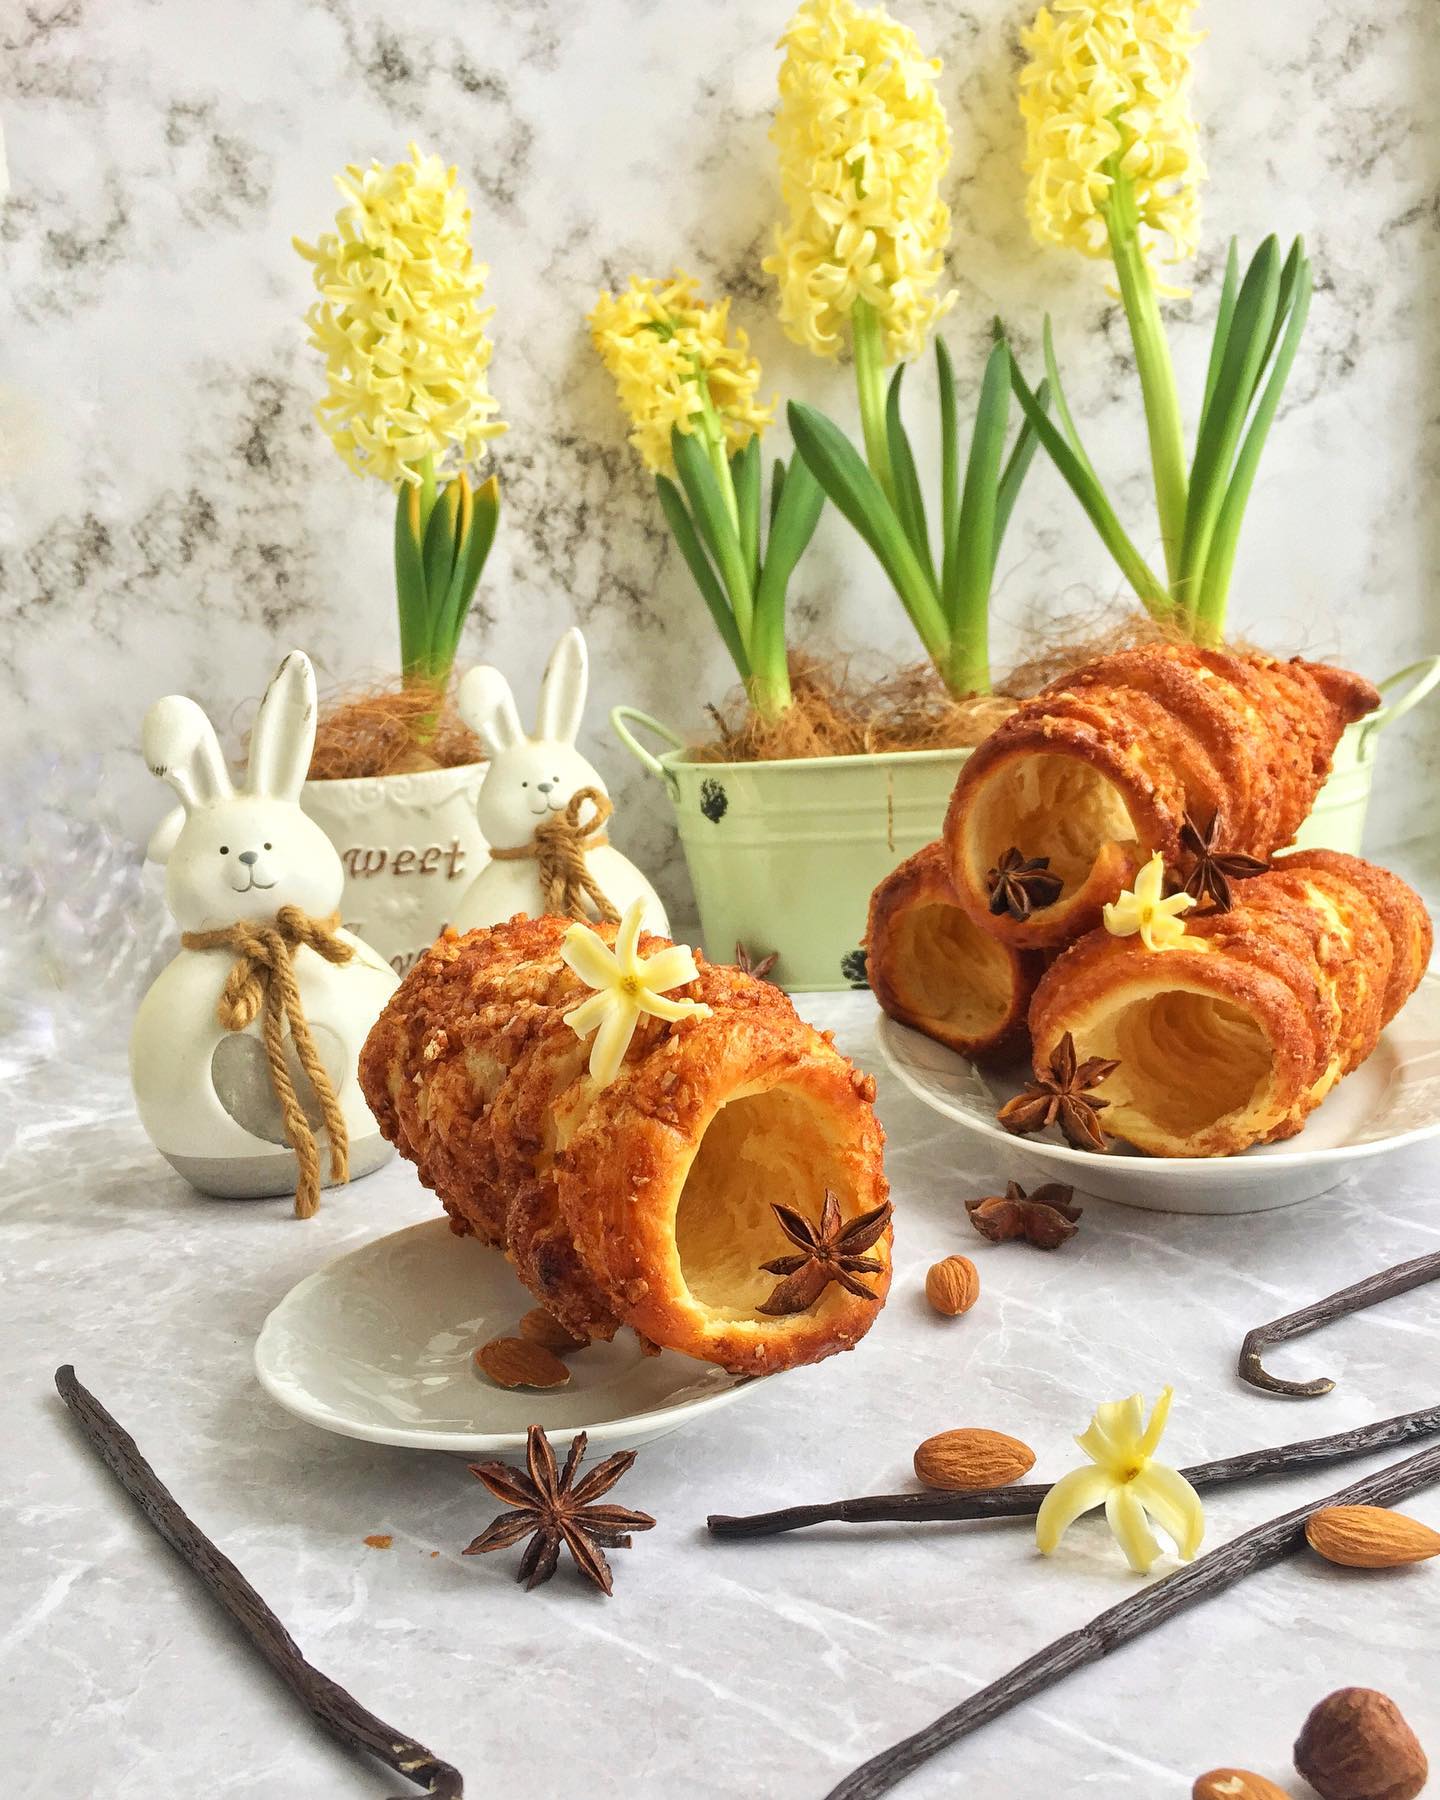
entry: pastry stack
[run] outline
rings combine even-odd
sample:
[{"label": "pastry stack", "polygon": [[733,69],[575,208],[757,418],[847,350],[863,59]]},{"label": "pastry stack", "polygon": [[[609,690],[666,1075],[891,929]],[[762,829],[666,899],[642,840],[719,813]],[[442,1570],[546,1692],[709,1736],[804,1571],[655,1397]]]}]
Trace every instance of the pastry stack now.
[{"label": "pastry stack", "polygon": [[[1320,665],[1167,643],[1126,651],[1091,663],[1028,700],[968,758],[946,816],[943,838],[897,868],[873,895],[868,933],[869,979],[885,1012],[974,1060],[993,1061],[1029,1051],[1038,1074],[1048,1071],[1067,1034],[1079,1061],[1115,1065],[1094,1086],[1108,1134],[1165,1156],[1219,1156],[1294,1134],[1336,1081],[1363,1062],[1427,968],[1432,927],[1417,894],[1391,873],[1339,852],[1283,853],[1311,809],[1342,731],[1380,703],[1377,691],[1360,677]],[[1114,936],[1104,917],[1158,856],[1167,888],[1200,900],[1162,945],[1150,931]]]}]

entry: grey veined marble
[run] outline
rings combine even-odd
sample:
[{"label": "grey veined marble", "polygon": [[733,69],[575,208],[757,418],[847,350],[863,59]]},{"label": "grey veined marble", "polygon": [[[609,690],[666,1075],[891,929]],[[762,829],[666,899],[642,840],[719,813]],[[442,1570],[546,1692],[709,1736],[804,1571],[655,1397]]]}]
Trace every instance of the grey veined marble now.
[{"label": "grey veined marble", "polygon": [[[60,1020],[61,1063],[8,1069],[0,1106],[16,1133],[0,1199],[6,1286],[0,1318],[0,1530],[8,1557],[0,1649],[8,1793],[93,1800],[389,1796],[402,1784],[345,1758],[239,1642],[81,1440],[51,1388],[53,1369],[66,1360],[133,1434],[183,1504],[274,1604],[307,1654],[388,1720],[461,1767],[470,1793],[528,1800],[816,1800],[855,1765],[1136,1586],[1099,1517],[1077,1522],[1053,1559],[1035,1553],[1025,1524],[849,1528],[727,1545],[702,1534],[705,1514],[908,1487],[913,1447],[933,1431],[978,1424],[1017,1434],[1037,1451],[1036,1480],[1056,1477],[1081,1459],[1071,1440],[1098,1401],[1177,1386],[1163,1453],[1182,1464],[1433,1405],[1440,1376],[1440,1287],[1426,1288],[1269,1356],[1275,1369],[1338,1379],[1329,1399],[1286,1404],[1239,1386],[1231,1370],[1245,1328],[1438,1242],[1435,1150],[1404,1152],[1314,1203],[1222,1220],[1145,1214],[1087,1199],[1079,1234],[1055,1254],[981,1241],[965,1221],[963,1199],[994,1191],[995,1170],[879,1070],[896,1211],[896,1280],[886,1310],[857,1351],[768,1382],[741,1403],[645,1448],[616,1498],[654,1514],[659,1526],[616,1555],[616,1597],[607,1603],[566,1570],[532,1595],[513,1583],[516,1553],[464,1560],[458,1553],[499,1509],[457,1458],[327,1437],[266,1399],[252,1374],[251,1346],[267,1313],[296,1282],[347,1250],[440,1211],[400,1161],[324,1199],[315,1219],[297,1223],[285,1199],[237,1205],[198,1197],[154,1155],[132,1112],[115,1033],[78,1042]],[[1440,1695],[1434,1679],[1436,1564],[1376,1575],[1337,1569],[1306,1553],[1243,1583],[957,1747],[900,1790],[908,1797],[1184,1799],[1201,1769],[1238,1764],[1288,1784],[1290,1744],[1313,1702],[1341,1684],[1376,1686],[1395,1697],[1433,1757],[1440,1748]],[[1206,1499],[1209,1544],[1344,1485],[1347,1472],[1321,1472],[1215,1490]],[[870,996],[845,993],[801,1002],[864,1067],[879,1069]],[[940,1319],[923,1299],[924,1269],[956,1250],[976,1261],[981,1299],[962,1319]],[[1405,1508],[1440,1527],[1440,1489]]]},{"label": "grey veined marble", "polygon": [[[787,0],[657,5],[654,0],[435,0],[405,8],[364,0],[37,0],[0,6],[0,98],[12,183],[0,220],[0,645],[7,690],[0,737],[5,767],[28,772],[40,754],[90,762],[137,841],[164,806],[134,750],[140,712],[157,694],[185,688],[218,717],[243,716],[282,645],[303,644],[333,685],[390,668],[394,654],[388,513],[381,494],[346,473],[309,416],[320,373],[299,324],[309,286],[289,237],[323,229],[336,204],[329,177],[348,160],[399,157],[412,138],[456,161],[470,190],[497,311],[492,382],[513,430],[497,445],[506,519],[464,647],[533,687],[547,646],[573,616],[589,633],[596,679],[585,747],[617,788],[616,838],[685,914],[684,880],[663,798],[609,740],[604,711],[623,698],[693,728],[730,681],[727,663],[660,518],[583,328],[596,286],[681,262],[734,300],[774,389],[851,410],[848,380],[782,340],[761,261],[777,208],[775,165],[766,136]],[[1378,676],[1440,645],[1430,586],[1440,551],[1440,316],[1430,301],[1440,277],[1440,42],[1427,0],[1208,0],[1197,102],[1211,174],[1193,304],[1176,311],[1182,379],[1195,395],[1227,235],[1307,234],[1319,281],[1307,340],[1253,500],[1235,583],[1235,625],[1276,648],[1338,653]],[[896,9],[945,60],[944,95],[954,130],[952,278],[961,296],[946,332],[971,394],[991,315],[1000,310],[1031,346],[1048,308],[1092,448],[1147,550],[1143,442],[1123,328],[1098,266],[1033,246],[1021,217],[1020,130],[1013,101],[1018,32],[1031,0],[897,0]],[[1058,478],[1039,466],[1004,551],[995,600],[997,661],[1008,661],[1037,622],[1075,619],[1116,594],[1117,578]],[[794,598],[798,640],[911,655],[910,628],[874,565],[831,516]],[[1440,762],[1440,706],[1395,733],[1376,803],[1372,843],[1405,835]],[[917,418],[932,400],[928,368],[911,378]]]}]

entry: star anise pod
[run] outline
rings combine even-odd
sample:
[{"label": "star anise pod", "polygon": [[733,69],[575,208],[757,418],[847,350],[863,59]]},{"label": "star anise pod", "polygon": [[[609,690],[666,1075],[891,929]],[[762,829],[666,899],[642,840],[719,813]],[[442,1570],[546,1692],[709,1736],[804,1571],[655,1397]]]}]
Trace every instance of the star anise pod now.
[{"label": "star anise pod", "polygon": [[1076,1233],[1082,1209],[1071,1204],[1074,1189],[1062,1184],[1048,1183],[1038,1187],[1028,1197],[1018,1183],[1010,1181],[1005,1196],[989,1196],[965,1202],[970,1222],[981,1235],[996,1243],[1019,1239],[1046,1250],[1053,1250]]},{"label": "star anise pod", "polygon": [[1020,923],[1028,920],[1034,908],[1048,906],[1058,899],[1063,887],[1063,878],[1049,871],[1049,857],[1025,859],[1018,848],[1012,847],[1003,852],[996,865],[987,872],[986,882],[990,897],[989,910],[992,915],[1007,913]]},{"label": "star anise pod", "polygon": [[1183,885],[1183,890],[1198,902],[1209,900],[1216,911],[1229,911],[1233,903],[1230,882],[1264,873],[1270,867],[1266,861],[1243,853],[1216,850],[1215,843],[1219,817],[1218,811],[1203,832],[1189,813],[1185,818],[1180,833],[1182,844],[1194,859],[1194,864]]},{"label": "star anise pod", "polygon": [[883,1274],[885,1263],[863,1255],[882,1235],[894,1210],[889,1202],[844,1224],[838,1199],[827,1189],[818,1227],[790,1207],[772,1202],[773,1210],[785,1235],[799,1247],[799,1253],[786,1255],[760,1265],[764,1271],[785,1277],[757,1311],[770,1316],[786,1316],[808,1310],[833,1281],[858,1298],[873,1302],[878,1297],[856,1278],[861,1274]]},{"label": "star anise pod", "polygon": [[1072,1034],[1066,1031],[1052,1055],[1048,1071],[998,1110],[997,1120],[1005,1130],[1018,1135],[1028,1134],[1057,1123],[1066,1139],[1075,1148],[1100,1152],[1106,1151],[1106,1140],[1096,1115],[1110,1103],[1088,1092],[1108,1077],[1119,1066],[1118,1061],[1093,1057],[1078,1065]]},{"label": "star anise pod", "polygon": [[577,1483],[575,1477],[588,1441],[584,1431],[573,1438],[563,1469],[558,1471],[554,1454],[542,1428],[531,1424],[527,1436],[527,1473],[499,1461],[470,1466],[470,1472],[514,1509],[501,1514],[461,1554],[469,1556],[507,1548],[529,1536],[530,1540],[516,1574],[529,1590],[550,1579],[556,1570],[562,1541],[578,1569],[607,1595],[612,1593],[612,1573],[603,1549],[630,1547],[630,1532],[651,1529],[656,1522],[650,1515],[616,1506],[594,1504],[626,1474],[636,1459],[636,1451],[618,1452],[595,1466]]},{"label": "star anise pod", "polygon": [[737,941],[734,953],[734,966],[742,972],[763,980],[767,979],[778,961],[778,952],[772,952],[756,958],[742,942]]}]

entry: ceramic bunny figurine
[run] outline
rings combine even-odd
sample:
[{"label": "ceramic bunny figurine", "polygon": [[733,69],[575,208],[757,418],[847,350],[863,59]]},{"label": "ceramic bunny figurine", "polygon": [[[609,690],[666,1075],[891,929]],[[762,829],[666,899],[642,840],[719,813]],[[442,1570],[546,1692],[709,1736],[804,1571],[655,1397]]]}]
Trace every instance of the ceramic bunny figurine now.
[{"label": "ceramic bunny figurine", "polygon": [[[502,922],[522,912],[534,917],[556,909],[547,905],[539,861],[528,853],[535,844],[537,827],[564,817],[573,797],[588,787],[609,799],[602,778],[574,747],[588,690],[586,642],[578,628],[570,628],[557,644],[542,679],[535,735],[523,733],[510,685],[496,668],[483,666],[470,670],[459,685],[458,704],[463,718],[479,735],[491,760],[479,796],[476,816],[493,855],[460,900],[453,924],[460,931]],[[584,873],[620,915],[637,898],[643,899],[645,930],[668,936],[668,922],[658,896],[643,875],[616,849],[604,842],[582,850]],[[578,813],[583,823],[595,817],[588,801]]]},{"label": "ceramic bunny figurine", "polygon": [[[165,862],[167,905],[185,934],[217,934],[239,924],[274,929],[285,907],[322,922],[335,913],[343,886],[343,865],[326,835],[297,804],[315,736],[316,696],[313,669],[305,655],[293,651],[281,664],[261,703],[252,736],[248,779],[240,792],[233,787],[216,735],[204,712],[189,698],[172,694],[153,705],[143,723],[144,752],[151,771],[176,789],[183,808],[164,822],[151,843],[151,856]],[[263,1039],[263,1010],[242,1030],[225,1029],[217,1012],[238,958],[235,947],[185,948],[160,974],[140,1005],[131,1040],[131,1077],[143,1126],[156,1147],[185,1179],[203,1192],[236,1198],[297,1192],[297,1170]],[[344,962],[329,960],[302,938],[288,957],[304,1019],[348,1133],[351,1178],[380,1166],[390,1155],[358,1087],[355,1066],[367,1031],[398,983],[393,970],[358,938],[341,930],[324,936],[332,955],[350,954]],[[323,1108],[287,1023],[278,1042],[324,1169],[328,1164]]]}]

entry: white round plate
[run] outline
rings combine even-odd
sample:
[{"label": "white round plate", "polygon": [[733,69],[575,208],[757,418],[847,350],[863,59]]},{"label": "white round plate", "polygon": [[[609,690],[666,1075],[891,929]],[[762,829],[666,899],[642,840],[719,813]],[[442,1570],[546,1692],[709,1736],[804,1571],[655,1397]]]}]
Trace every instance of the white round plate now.
[{"label": "white round plate", "polygon": [[954,1120],[986,1144],[1007,1176],[1058,1180],[1095,1196],[1150,1210],[1222,1215],[1267,1210],[1318,1196],[1342,1182],[1356,1163],[1440,1133],[1440,977],[1431,972],[1383,1035],[1372,1057],[1334,1088],[1296,1137],[1231,1157],[1196,1159],[1150,1157],[1121,1146],[1102,1155],[1038,1137],[1017,1138],[996,1124],[996,1110],[1022,1088],[1027,1068],[985,1073],[959,1055],[885,1016],[879,1020],[878,1037],[886,1061],[903,1084],[934,1110]]},{"label": "white round plate", "polygon": [[339,1434],[384,1444],[490,1457],[523,1448],[530,1423],[565,1437],[584,1429],[593,1444],[635,1448],[731,1402],[757,1383],[672,1352],[647,1356],[631,1331],[567,1357],[571,1381],[555,1390],[502,1389],[489,1382],[475,1366],[474,1351],[490,1338],[510,1333],[534,1302],[501,1254],[451,1232],[440,1217],[406,1228],[348,1253],[297,1284],[268,1316],[255,1346],[255,1368],[268,1394],[303,1420]]}]

